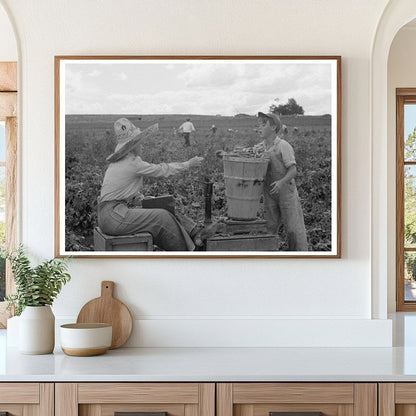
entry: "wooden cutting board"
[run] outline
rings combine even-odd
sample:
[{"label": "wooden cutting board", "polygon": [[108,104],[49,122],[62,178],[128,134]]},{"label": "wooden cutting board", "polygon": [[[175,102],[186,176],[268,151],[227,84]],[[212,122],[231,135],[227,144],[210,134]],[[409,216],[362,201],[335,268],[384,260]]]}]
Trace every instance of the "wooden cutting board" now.
[{"label": "wooden cutting board", "polygon": [[130,337],[132,330],[132,317],[127,307],[120,301],[113,297],[113,293],[115,284],[111,281],[103,281],[101,284],[101,296],[90,301],[83,306],[78,315],[77,319],[77,323],[107,323],[112,325],[112,340],[111,349],[117,348],[123,345]]}]

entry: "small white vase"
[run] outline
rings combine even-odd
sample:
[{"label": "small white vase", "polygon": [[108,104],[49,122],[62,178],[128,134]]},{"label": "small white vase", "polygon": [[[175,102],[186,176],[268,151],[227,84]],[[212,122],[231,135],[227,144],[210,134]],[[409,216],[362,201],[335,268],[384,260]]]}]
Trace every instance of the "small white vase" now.
[{"label": "small white vase", "polygon": [[19,341],[19,322],[20,318],[19,316],[15,316],[7,319],[7,331],[6,335],[7,343],[7,347],[13,347],[18,348],[19,344],[18,339]]},{"label": "small white vase", "polygon": [[55,339],[55,318],[50,306],[26,306],[21,315],[19,321],[19,352],[26,354],[48,354],[53,352]]}]

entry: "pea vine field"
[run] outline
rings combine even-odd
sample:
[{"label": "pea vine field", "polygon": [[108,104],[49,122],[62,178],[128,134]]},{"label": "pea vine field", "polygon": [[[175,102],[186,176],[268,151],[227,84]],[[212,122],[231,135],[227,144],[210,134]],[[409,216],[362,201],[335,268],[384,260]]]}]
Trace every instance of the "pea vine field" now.
[{"label": "pea vine field", "polygon": [[[173,195],[175,199],[175,210],[197,221],[204,222],[204,182],[213,181],[212,215],[214,220],[227,217],[227,207],[222,160],[215,155],[218,150],[231,151],[237,146],[250,147],[260,141],[257,131],[257,120],[255,116],[239,115],[233,117],[198,115],[190,115],[196,130],[191,137],[191,147],[184,147],[184,140],[177,132],[177,128],[185,120],[186,115],[123,115],[128,118],[138,127],[142,129],[159,122],[159,132],[142,142],[140,152],[143,159],[151,163],[186,161],[195,155],[205,157],[202,166],[168,178],[145,178],[143,194],[147,196]],[[67,251],[93,251],[93,231],[97,222],[96,209],[102,181],[107,166],[106,157],[113,153],[116,143],[112,123],[122,115],[67,115],[65,129],[65,242]],[[331,251],[331,116],[282,116],[282,121],[287,127],[285,138],[294,148],[298,172],[296,182],[302,206],[310,251]],[[279,250],[287,250],[285,231],[282,226],[279,232]],[[213,123],[217,128],[215,134],[210,130]],[[263,216],[261,203],[259,217]]]}]

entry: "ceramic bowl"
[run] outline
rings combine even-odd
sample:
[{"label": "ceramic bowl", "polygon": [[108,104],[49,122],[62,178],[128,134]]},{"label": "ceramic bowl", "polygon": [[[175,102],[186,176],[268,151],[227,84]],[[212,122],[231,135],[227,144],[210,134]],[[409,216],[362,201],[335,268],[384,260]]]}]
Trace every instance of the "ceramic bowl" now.
[{"label": "ceramic bowl", "polygon": [[72,323],[70,324],[65,324],[60,326],[60,335],[61,347],[64,353],[73,356],[91,356],[105,353],[111,346],[112,336],[112,326],[105,323]]}]

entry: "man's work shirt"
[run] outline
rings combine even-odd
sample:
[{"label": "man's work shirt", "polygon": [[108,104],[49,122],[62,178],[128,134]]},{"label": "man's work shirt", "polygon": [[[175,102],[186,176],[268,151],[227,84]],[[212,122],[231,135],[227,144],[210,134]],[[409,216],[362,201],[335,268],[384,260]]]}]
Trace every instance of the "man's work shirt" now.
[{"label": "man's work shirt", "polygon": [[194,131],[195,131],[195,129],[193,123],[189,121],[185,121],[179,128],[179,131],[186,133],[190,133]]},{"label": "man's work shirt", "polygon": [[109,165],[105,174],[101,191],[99,202],[111,201],[115,200],[122,201],[127,201],[132,198],[142,197],[143,177],[167,177],[189,168],[189,162],[175,163],[167,163],[153,164],[143,161],[140,157],[130,154],[121,160]]}]

